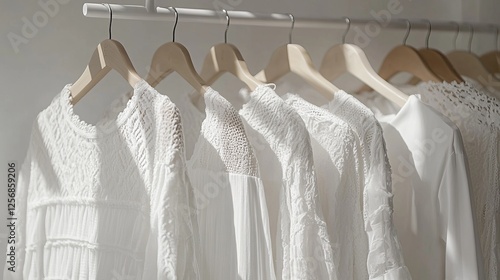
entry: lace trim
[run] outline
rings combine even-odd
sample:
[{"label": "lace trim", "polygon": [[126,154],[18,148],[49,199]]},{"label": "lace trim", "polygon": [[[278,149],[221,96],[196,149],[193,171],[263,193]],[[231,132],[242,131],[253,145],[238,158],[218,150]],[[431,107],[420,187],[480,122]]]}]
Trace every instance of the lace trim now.
[{"label": "lace trim", "polygon": [[[74,113],[73,105],[71,102],[72,98],[70,90],[71,84],[66,85],[59,96],[61,107],[62,105],[62,112],[72,127],[82,135],[91,138],[98,138],[110,134],[125,123],[127,119],[136,109],[138,100],[140,99],[144,92],[155,91],[143,79],[134,86],[134,92],[131,99],[128,100],[123,111],[118,114],[115,119],[104,118],[99,121],[96,125],[92,125],[80,119],[78,115]],[[97,133],[98,131],[104,133]]]}]

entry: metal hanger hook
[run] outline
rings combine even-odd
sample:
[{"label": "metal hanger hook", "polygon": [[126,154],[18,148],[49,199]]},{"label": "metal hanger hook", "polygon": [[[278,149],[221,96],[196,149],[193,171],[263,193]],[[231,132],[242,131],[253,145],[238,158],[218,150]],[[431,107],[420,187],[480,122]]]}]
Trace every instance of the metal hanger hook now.
[{"label": "metal hanger hook", "polygon": [[176,30],[178,22],[178,20],[179,16],[177,11],[175,7],[168,7],[169,10],[173,10],[174,11],[175,19],[175,20],[172,32],[172,42],[175,42]]},{"label": "metal hanger hook", "polygon": [[345,44],[346,40],[346,37],[350,29],[351,21],[349,17],[344,17],[345,21],[346,21],[347,25],[346,29],[342,37],[342,44]]},{"label": "metal hanger hook", "polygon": [[470,30],[470,34],[468,44],[468,51],[470,54],[471,50],[472,44],[474,33],[474,29],[473,24],[470,24],[469,22]]},{"label": "metal hanger hook", "polygon": [[499,30],[498,26],[491,24],[490,26],[495,29],[495,47],[498,52],[499,49],[498,43],[499,35]]},{"label": "metal hanger hook", "polygon": [[230,18],[227,10],[225,9],[221,10],[225,13],[226,19],[226,27],[224,35],[224,43],[227,44],[227,35],[230,23]]},{"label": "metal hanger hook", "polygon": [[407,27],[406,33],[403,40],[403,45],[406,45],[407,44],[407,40],[411,31],[411,26],[412,28],[410,20],[406,19]]},{"label": "metal hanger hook", "polygon": [[112,37],[112,23],[113,15],[112,17],[113,12],[112,14],[112,9],[110,5],[111,4],[107,4],[103,3],[101,4],[105,6],[107,5],[109,12],[109,24],[108,28],[109,38],[111,41]]},{"label": "metal hanger hook", "polygon": [[456,50],[457,48],[457,42],[460,31],[460,24],[456,22],[451,22],[451,23],[456,25],[457,26],[454,42],[454,46]]},{"label": "metal hanger hook", "polygon": [[291,28],[289,34],[289,44],[292,44],[292,35],[294,27],[295,21],[295,20],[294,16],[290,13],[287,15],[290,17],[291,21]]},{"label": "metal hanger hook", "polygon": [[422,19],[428,23],[428,31],[426,37],[426,48],[429,49],[429,42],[432,31],[432,24],[430,20],[428,19]]}]

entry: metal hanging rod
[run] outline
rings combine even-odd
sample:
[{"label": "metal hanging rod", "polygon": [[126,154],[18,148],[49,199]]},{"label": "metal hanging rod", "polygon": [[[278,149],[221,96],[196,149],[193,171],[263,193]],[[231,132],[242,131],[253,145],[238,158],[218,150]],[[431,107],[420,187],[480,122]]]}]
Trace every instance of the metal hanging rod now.
[{"label": "metal hanging rod", "polygon": [[[145,6],[137,5],[127,5],[109,4],[112,10],[114,19],[146,20],[161,21],[174,21],[174,14],[171,10],[161,7],[156,7],[153,0],[145,0]],[[269,14],[262,14],[243,11],[228,11],[231,18],[231,25],[263,26],[270,27],[289,27],[290,23],[290,18],[288,14],[275,13]],[[225,13],[222,11],[218,11],[202,9],[182,8],[176,8],[182,21],[188,22],[225,24]],[[345,28],[345,18],[317,19],[295,17],[295,28]],[[352,25],[363,25],[367,27],[372,25],[384,28],[405,29],[407,25],[406,21],[402,19],[393,19],[388,22],[378,22],[374,19],[360,19],[350,18]],[[83,12],[84,16],[94,18],[109,18],[109,12],[107,4],[85,3],[83,6]],[[433,31],[457,31],[457,23],[440,21],[432,21],[432,27]],[[468,27],[461,30],[468,33],[470,24],[474,25],[474,32],[492,32],[496,26],[491,24],[481,23],[467,23]],[[428,29],[428,22],[420,19],[411,19],[412,29]],[[466,23],[458,23],[462,26]]]}]

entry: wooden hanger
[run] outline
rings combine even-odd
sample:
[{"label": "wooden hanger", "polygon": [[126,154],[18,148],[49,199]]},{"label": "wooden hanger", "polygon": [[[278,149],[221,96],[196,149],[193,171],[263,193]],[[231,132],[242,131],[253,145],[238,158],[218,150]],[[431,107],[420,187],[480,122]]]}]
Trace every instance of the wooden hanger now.
[{"label": "wooden hanger", "polygon": [[330,100],[336,91],[340,90],[325,78],[316,70],[308,53],[302,46],[291,43],[291,36],[294,25],[294,20],[293,15],[289,14],[292,21],[292,27],[289,36],[289,44],[284,45],[275,50],[267,66],[255,76],[259,80],[267,83],[271,83],[276,81],[287,74],[292,73],[296,74],[302,78],[312,86],[325,97]]},{"label": "wooden hanger", "polygon": [[226,72],[233,75],[242,81],[248,86],[250,90],[254,90],[259,86],[264,84],[258,80],[251,74],[243,57],[238,49],[233,45],[227,43],[227,33],[230,23],[230,19],[227,11],[223,10],[226,16],[227,23],[225,32],[224,43],[213,46],[205,58],[200,76],[205,80],[208,85],[212,84],[221,76]]},{"label": "wooden hanger", "polygon": [[173,10],[175,14],[175,24],[174,22],[172,41],[161,46],[154,53],[149,71],[145,80],[153,87],[157,86],[166,76],[173,72],[176,72],[190,84],[194,88],[200,93],[204,93],[206,91],[207,87],[204,82],[195,69],[188,51],[182,44],[175,42],[175,34],[178,21],[178,11],[173,7],[167,8]]},{"label": "wooden hanger", "polygon": [[493,26],[496,30],[496,36],[495,45],[497,48],[497,50],[491,51],[481,56],[480,59],[482,63],[488,71],[492,74],[499,74],[500,72],[500,51],[498,51],[498,44],[499,30],[497,26]]},{"label": "wooden hanger", "polygon": [[82,75],[78,79],[69,89],[72,98],[71,103],[75,104],[93,88],[112,69],[118,72],[122,77],[126,79],[131,86],[135,87],[136,83],[142,80],[142,79],[137,73],[131,62],[129,57],[123,46],[120,42],[111,39],[112,10],[108,3],[108,8],[110,13],[109,30],[109,39],[105,40],[98,44],[91,58]]},{"label": "wooden hanger", "polygon": [[347,27],[342,39],[342,44],[334,46],[327,51],[324,57],[319,71],[327,80],[332,81],[345,73],[350,73],[371,87],[385,97],[400,106],[403,106],[408,98],[408,96],[381,78],[375,71],[370,64],[363,50],[357,46],[345,43],[345,38],[350,28],[350,19],[346,17]]},{"label": "wooden hanger", "polygon": [[[500,91],[500,81],[485,68],[478,56],[471,52],[471,47],[474,30],[472,25],[470,25],[471,31],[471,35],[469,39],[469,51],[464,51],[456,50],[451,52],[447,54],[447,57],[452,64],[458,72],[462,75],[473,79],[480,83],[484,86],[493,88]],[[458,27],[457,38],[458,36],[459,29]]]},{"label": "wooden hanger", "polygon": [[[406,45],[406,41],[409,35],[411,24],[409,20],[407,21],[408,27],[407,32],[403,41],[403,45],[393,48],[385,58],[378,72],[379,76],[388,81],[396,75],[396,74],[405,72],[409,73],[423,81],[443,82],[443,80],[434,73],[425,62],[422,57],[416,49],[410,46]],[[367,85],[357,91],[359,92],[371,90]]]},{"label": "wooden hanger", "polygon": [[[449,83],[453,82],[462,83],[465,81],[463,79],[444,54],[438,50],[429,48],[429,41],[432,30],[432,25],[430,20],[425,20],[428,22],[429,26],[426,38],[426,47],[418,50],[420,55],[424,61],[432,70],[436,75],[444,81]],[[414,85],[419,83],[419,78],[414,77],[407,83]]]}]

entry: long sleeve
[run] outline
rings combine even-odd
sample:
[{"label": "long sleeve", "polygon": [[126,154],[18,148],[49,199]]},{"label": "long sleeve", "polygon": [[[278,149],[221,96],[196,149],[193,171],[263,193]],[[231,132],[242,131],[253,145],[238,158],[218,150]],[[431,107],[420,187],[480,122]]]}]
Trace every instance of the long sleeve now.
[{"label": "long sleeve", "polygon": [[[27,205],[28,193],[30,185],[32,161],[31,152],[32,152],[30,148],[26,157],[19,171],[17,181],[15,196],[15,204],[16,208],[14,217],[17,219],[12,221],[15,225],[15,229],[13,231],[15,238],[8,240],[7,249],[7,254],[14,252],[15,260],[14,258],[15,263],[9,263],[10,257],[11,256],[7,255],[5,267],[4,268],[3,279],[7,280],[12,279],[12,280],[23,279],[23,271],[26,253],[26,231],[27,209]],[[8,231],[12,233],[12,229],[8,227]]]},{"label": "long sleeve", "polygon": [[448,160],[438,194],[440,203],[441,237],[446,244],[446,256],[445,263],[446,279],[478,279],[478,269],[475,238],[471,204],[471,197],[469,191],[469,182],[465,162],[464,155],[456,151]]},{"label": "long sleeve", "polygon": [[372,130],[370,150],[371,163],[367,171],[365,190],[363,195],[364,201],[365,229],[367,233],[369,242],[369,250],[367,263],[370,279],[384,280],[395,279],[411,279],[410,273],[404,263],[402,253],[401,246],[397,237],[392,215],[393,211],[393,200],[392,188],[391,171],[386,152],[385,144],[380,126],[377,123],[377,129]]}]

